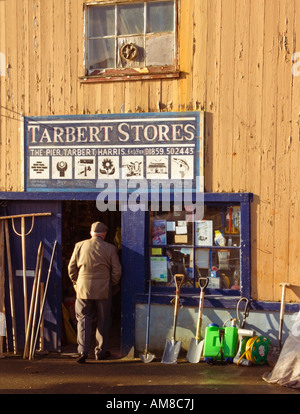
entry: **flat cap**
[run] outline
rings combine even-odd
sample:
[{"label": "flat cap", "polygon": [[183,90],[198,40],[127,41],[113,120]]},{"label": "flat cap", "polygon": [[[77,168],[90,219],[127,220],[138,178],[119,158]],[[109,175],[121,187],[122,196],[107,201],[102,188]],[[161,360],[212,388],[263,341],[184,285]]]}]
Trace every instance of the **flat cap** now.
[{"label": "flat cap", "polygon": [[99,222],[94,222],[91,226],[91,231],[95,232],[96,233],[106,233],[108,231],[108,227],[103,223],[98,221]]}]

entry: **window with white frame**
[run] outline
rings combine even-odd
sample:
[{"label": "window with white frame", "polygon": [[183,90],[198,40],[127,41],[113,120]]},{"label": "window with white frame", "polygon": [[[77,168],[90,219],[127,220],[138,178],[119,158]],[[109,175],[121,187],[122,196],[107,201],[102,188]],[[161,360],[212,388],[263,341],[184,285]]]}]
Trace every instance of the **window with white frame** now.
[{"label": "window with white frame", "polygon": [[85,27],[86,33],[85,56],[86,76],[95,76],[107,73],[148,73],[171,72],[176,70],[177,44],[177,0],[158,0],[138,1],[131,2],[121,1],[87,3],[85,14],[86,23]]}]

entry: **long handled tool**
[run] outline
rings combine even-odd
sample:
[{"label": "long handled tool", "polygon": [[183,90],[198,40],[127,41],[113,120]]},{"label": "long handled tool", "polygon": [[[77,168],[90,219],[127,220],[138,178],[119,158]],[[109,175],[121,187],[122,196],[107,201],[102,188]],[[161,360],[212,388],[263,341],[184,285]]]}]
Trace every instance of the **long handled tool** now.
[{"label": "long handled tool", "polygon": [[[39,291],[41,278],[42,268],[44,253],[44,245],[42,245],[42,249],[41,253],[39,266],[38,273],[36,290],[33,305],[34,306],[31,333],[30,345],[29,352],[29,359],[32,354],[34,339],[34,334],[36,325],[36,321],[38,309],[39,299]],[[36,330],[39,331],[39,325]]]},{"label": "long handled tool", "polygon": [[48,287],[51,273],[57,244],[57,240],[56,239],[53,246],[52,253],[49,265],[47,277],[45,286],[43,299],[40,311],[39,319],[38,322],[35,337],[33,343],[33,345],[30,350],[29,357],[29,359],[34,359],[34,354],[37,342],[38,335],[39,333],[39,329],[43,315],[45,304]]},{"label": "long handled tool", "polygon": [[32,290],[30,305],[28,321],[25,338],[25,344],[23,353],[23,357],[24,359],[28,357],[29,355],[29,346],[31,335],[32,327],[32,323],[34,312],[34,306],[36,299],[37,294],[39,285],[39,280],[41,272],[41,265],[43,257],[44,251],[44,249],[43,242],[40,242],[38,250],[36,262],[36,266],[34,280]]},{"label": "long handled tool", "polygon": [[285,301],[286,287],[288,287],[292,284],[288,283],[280,283],[280,286],[282,286],[282,295],[281,299],[280,316],[279,335],[278,339],[279,341],[279,347],[281,351],[282,345],[282,334],[284,318],[285,310]]},{"label": "long handled tool", "polygon": [[[40,329],[40,349],[38,350],[39,354],[43,354],[44,352],[44,315],[42,315],[41,321],[39,329]],[[40,311],[41,313],[43,299],[44,293],[44,282],[41,282],[40,285]]]},{"label": "long handled tool", "polygon": [[4,223],[0,221],[0,358],[3,358],[3,338],[6,337],[6,327],[5,306],[5,276],[4,253]]},{"label": "long handled tool", "polygon": [[12,323],[12,335],[14,354],[17,354],[18,350],[17,339],[17,337],[16,318],[15,311],[14,290],[13,285],[13,277],[12,262],[10,244],[9,232],[8,221],[4,220],[5,235],[5,239],[7,258],[8,275],[9,285],[10,306]]},{"label": "long handled tool", "polygon": [[140,354],[140,359],[143,361],[141,362],[147,363],[152,362],[155,357],[155,355],[148,352],[149,342],[150,321],[150,317],[151,297],[151,278],[149,281],[148,304],[147,317],[146,337],[146,346],[144,354]]},{"label": "long handled tool", "polygon": [[185,274],[174,274],[174,278],[176,286],[175,305],[174,311],[173,328],[172,340],[166,340],[165,347],[161,363],[176,364],[178,355],[180,351],[181,345],[181,341],[176,341],[175,337],[178,311],[180,295],[180,291],[185,278]]},{"label": "long handled tool", "polygon": [[[25,214],[5,216],[0,216],[0,220],[12,219],[12,226],[14,231],[17,235],[21,237],[22,255],[23,279],[23,283],[24,305],[24,316],[25,332],[26,332],[28,321],[28,305],[27,292],[26,269],[26,244],[25,242],[26,236],[30,234],[33,228],[34,224],[34,218],[37,216],[48,216],[52,213],[28,213],[30,214]],[[19,218],[21,219],[21,233],[18,233],[15,228],[14,219]],[[32,221],[31,222],[31,226],[30,230],[26,233],[25,226],[25,219],[30,217]]]},{"label": "long handled tool", "polygon": [[203,312],[204,296],[204,291],[207,286],[209,281],[208,277],[199,277],[200,296],[199,301],[198,315],[197,322],[195,338],[192,338],[190,344],[186,359],[191,363],[199,363],[201,355],[202,349],[202,345],[200,341],[201,337],[202,317]]},{"label": "long handled tool", "polygon": [[271,346],[268,353],[267,358],[269,365],[274,366],[276,363],[278,359],[281,352],[282,346],[282,334],[284,318],[285,308],[285,301],[286,287],[290,287],[292,285],[289,283],[280,283],[280,286],[282,286],[282,292],[280,310],[279,332],[278,337],[278,347]]}]

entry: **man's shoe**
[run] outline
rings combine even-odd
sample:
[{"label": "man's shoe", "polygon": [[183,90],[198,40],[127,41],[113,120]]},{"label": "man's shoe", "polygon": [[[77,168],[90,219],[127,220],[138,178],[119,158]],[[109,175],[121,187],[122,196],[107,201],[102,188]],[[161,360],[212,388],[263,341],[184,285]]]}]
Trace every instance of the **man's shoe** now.
[{"label": "man's shoe", "polygon": [[95,357],[96,360],[103,360],[108,359],[111,355],[112,354],[108,351],[104,351],[106,352],[101,352],[100,354],[96,354]]},{"label": "man's shoe", "polygon": [[79,357],[77,358],[76,362],[81,363],[85,363],[86,359],[87,359],[88,355],[87,353],[80,353]]}]

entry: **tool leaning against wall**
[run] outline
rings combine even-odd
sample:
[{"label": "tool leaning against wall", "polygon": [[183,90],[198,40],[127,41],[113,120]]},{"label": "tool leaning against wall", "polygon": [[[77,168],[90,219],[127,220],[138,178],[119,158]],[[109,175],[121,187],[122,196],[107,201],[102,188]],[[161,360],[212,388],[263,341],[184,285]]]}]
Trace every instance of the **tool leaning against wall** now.
[{"label": "tool leaning against wall", "polygon": [[193,363],[199,363],[202,352],[203,346],[203,341],[200,341],[201,337],[202,318],[204,301],[204,291],[207,286],[209,281],[209,277],[202,277],[200,276],[198,280],[200,289],[200,293],[198,313],[195,338],[192,338],[190,344],[188,352],[186,358],[188,362]]},{"label": "tool leaning against wall", "polygon": [[282,334],[284,318],[285,310],[285,301],[286,289],[287,287],[291,287],[291,283],[281,283],[278,285],[282,286],[282,291],[280,309],[279,323],[278,342],[278,347],[274,346],[271,346],[268,355],[268,364],[274,367],[280,355],[282,348]]},{"label": "tool leaning against wall", "polygon": [[141,358],[142,362],[147,363],[152,362],[155,357],[155,355],[150,353],[148,350],[149,346],[149,342],[150,324],[150,318],[151,298],[151,288],[152,282],[151,277],[148,282],[149,283],[148,298],[148,306],[147,315],[146,334],[146,341],[145,350],[143,354],[140,354],[140,360]]},{"label": "tool leaning against wall", "polygon": [[5,312],[4,289],[5,280],[4,277],[4,268],[5,270],[4,261],[4,223],[0,221],[0,358],[3,358],[3,339],[6,335],[6,325]]},{"label": "tool leaning against wall", "polygon": [[[24,312],[25,330],[26,332],[28,320],[28,304],[27,293],[26,270],[26,244],[25,240],[27,235],[28,235],[32,232],[34,224],[34,218],[38,216],[50,216],[52,213],[28,213],[24,214],[4,216],[0,217],[0,220],[5,220],[12,219],[12,226],[14,231],[17,235],[21,237],[22,255],[23,277],[23,283],[24,305]],[[15,228],[14,220],[18,218],[22,219],[21,220],[21,233],[18,233]],[[30,230],[26,234],[25,219],[28,217],[32,218]]]},{"label": "tool leaning against wall", "polygon": [[29,359],[34,359],[35,350],[36,348],[39,330],[39,328],[41,325],[44,312],[45,304],[50,279],[51,271],[52,273],[53,264],[57,246],[57,240],[55,240],[52,250],[51,257],[48,270],[45,286],[42,299],[40,313],[35,334],[35,336],[32,336],[33,339],[31,344],[29,356]]},{"label": "tool leaning against wall", "polygon": [[29,347],[31,344],[32,332],[34,329],[36,319],[37,305],[37,289],[39,289],[41,276],[43,258],[44,256],[44,247],[43,242],[40,242],[37,255],[35,274],[34,279],[31,297],[30,305],[28,322],[26,331],[24,351],[23,354],[23,360],[29,356]]},{"label": "tool leaning against wall", "polygon": [[[8,276],[9,276],[8,281],[10,297],[11,314],[12,322],[12,327],[14,354],[18,353],[16,322],[14,299],[12,264],[9,235],[8,221],[11,220],[13,230],[17,235],[21,237],[22,261],[23,275],[23,287],[24,309],[24,319],[25,333],[27,332],[28,322],[28,301],[27,290],[26,267],[26,237],[33,231],[35,217],[49,216],[53,213],[47,212],[45,213],[28,213],[13,215],[0,216],[0,231],[2,243],[3,260],[1,261],[0,272],[1,273],[0,277],[3,282],[3,287],[5,282],[4,245],[4,241],[6,245]],[[21,228],[20,233],[16,230],[15,223],[16,218],[21,220]],[[25,222],[26,218],[31,218],[31,225],[29,230],[26,234],[26,229]],[[1,353],[3,348],[1,345]]]},{"label": "tool leaning against wall", "polygon": [[176,287],[175,304],[173,322],[173,331],[171,340],[166,340],[164,351],[161,362],[168,364],[177,364],[177,358],[179,354],[181,346],[181,341],[176,341],[176,330],[178,310],[179,305],[180,293],[185,277],[185,274],[175,274],[174,279]]}]

